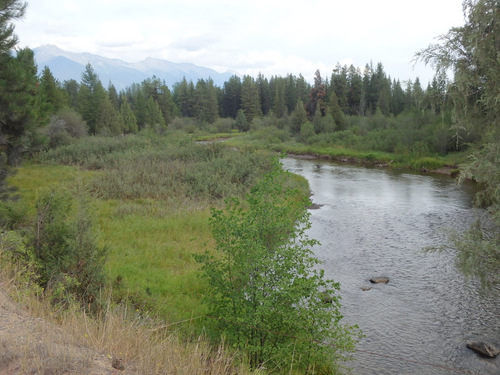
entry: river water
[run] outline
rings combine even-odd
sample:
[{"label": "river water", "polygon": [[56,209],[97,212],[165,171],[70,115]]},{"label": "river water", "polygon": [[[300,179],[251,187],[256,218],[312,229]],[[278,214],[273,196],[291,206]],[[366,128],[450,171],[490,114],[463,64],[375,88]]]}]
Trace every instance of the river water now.
[{"label": "river water", "polygon": [[[500,345],[500,301],[498,296],[484,295],[476,282],[466,280],[454,266],[454,255],[450,252],[423,252],[424,247],[436,247],[446,243],[449,229],[464,230],[483,212],[471,206],[474,190],[474,185],[459,186],[449,176],[430,176],[389,169],[373,169],[315,160],[286,158],[282,160],[285,168],[308,179],[312,193],[312,201],[322,207],[310,211],[312,227],[307,234],[321,242],[314,249],[316,256],[322,261],[327,277],[341,283],[342,309],[346,323],[359,325],[365,335],[347,365],[357,375],[376,374],[500,374],[500,356],[495,359],[483,359],[465,347],[466,341],[485,340]],[[386,276],[390,278],[389,284],[370,284],[369,279],[375,276]],[[361,287],[371,287],[370,291],[363,291]]]}]

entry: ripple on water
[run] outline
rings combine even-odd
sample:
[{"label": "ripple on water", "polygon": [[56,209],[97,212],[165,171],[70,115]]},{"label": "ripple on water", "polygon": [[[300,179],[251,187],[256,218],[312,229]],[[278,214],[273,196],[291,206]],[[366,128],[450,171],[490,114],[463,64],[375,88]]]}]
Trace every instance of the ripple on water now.
[{"label": "ripple on water", "polygon": [[[314,172],[316,161],[285,159],[285,167],[306,177],[312,189],[314,203],[324,205],[318,210],[311,211],[312,227],[308,234],[322,243],[313,250],[322,262],[327,276],[341,283],[342,309],[346,322],[359,325],[366,336],[360,343],[351,366],[356,374],[451,374],[449,368],[483,374],[500,374],[500,358],[486,361],[465,348],[465,341],[484,337],[500,345],[500,299],[481,295],[477,283],[468,281],[454,268],[454,256],[449,253],[423,253],[423,247],[438,247],[446,242],[449,228],[459,232],[467,229],[481,211],[472,209],[470,191],[459,187],[450,179],[399,173],[395,171],[366,169],[322,162],[321,173]],[[371,276],[390,276],[390,283],[371,285],[368,280]],[[371,291],[361,291],[362,286],[371,286]]]}]

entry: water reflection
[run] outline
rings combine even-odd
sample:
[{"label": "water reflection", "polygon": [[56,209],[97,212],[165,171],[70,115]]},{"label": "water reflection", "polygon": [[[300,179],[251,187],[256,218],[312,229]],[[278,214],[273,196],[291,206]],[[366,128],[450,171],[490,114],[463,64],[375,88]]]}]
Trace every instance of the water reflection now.
[{"label": "water reflection", "polygon": [[[445,176],[426,176],[388,169],[371,169],[316,161],[285,158],[283,162],[286,168],[307,178],[313,194],[313,203],[322,205],[321,209],[311,211],[312,227],[309,234],[322,243],[313,250],[323,263],[327,276],[341,283],[342,302],[345,318],[350,323],[359,325],[367,336],[360,344],[352,366],[357,374],[450,374],[450,370],[443,367],[483,374],[500,374],[500,359],[488,360],[480,358],[464,347],[467,340],[481,338],[500,343],[500,303],[496,298],[480,296],[477,283],[466,281],[454,267],[452,254],[423,253],[423,247],[442,245],[447,239],[446,229],[466,230],[480,212],[472,207],[473,185],[457,186],[452,178]],[[362,287],[370,286],[369,277],[386,275],[391,279],[388,285],[373,285],[371,290],[363,292]],[[400,358],[393,359],[371,353]]]}]

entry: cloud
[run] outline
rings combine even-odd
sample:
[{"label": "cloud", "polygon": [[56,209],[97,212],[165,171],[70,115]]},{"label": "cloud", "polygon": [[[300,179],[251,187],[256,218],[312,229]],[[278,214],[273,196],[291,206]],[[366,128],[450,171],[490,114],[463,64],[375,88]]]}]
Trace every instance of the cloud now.
[{"label": "cloud", "polygon": [[218,0],[205,1],[195,0],[143,0],[139,3],[135,0],[38,0],[30,2],[26,19],[18,23],[16,29],[22,45],[33,47],[44,44],[54,44],[69,51],[98,53],[113,58],[134,62],[150,57],[162,58],[175,62],[190,62],[220,70],[234,70],[247,74],[283,75],[287,73],[313,75],[317,68],[328,74],[339,61],[349,58],[355,66],[363,66],[371,60],[375,63],[381,61],[393,77],[401,75],[406,80],[412,73],[411,60],[415,52],[433,42],[432,38],[447,31],[450,27],[463,21],[461,13],[461,0],[426,0],[410,3],[399,0],[353,0],[349,1],[329,0],[301,0],[275,1],[264,0],[240,1]]},{"label": "cloud", "polygon": [[217,39],[216,37],[208,35],[200,35],[198,36],[190,37],[179,40],[170,44],[169,46],[174,49],[179,49],[191,52],[196,51],[202,50],[207,48],[213,44],[216,43]]}]

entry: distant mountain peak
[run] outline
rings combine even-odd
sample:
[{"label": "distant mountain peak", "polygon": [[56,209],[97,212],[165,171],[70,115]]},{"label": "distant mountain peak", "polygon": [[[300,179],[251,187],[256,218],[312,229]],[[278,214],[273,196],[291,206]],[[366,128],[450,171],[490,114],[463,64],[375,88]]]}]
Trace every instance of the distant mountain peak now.
[{"label": "distant mountain peak", "polygon": [[139,83],[154,75],[165,82],[170,88],[185,77],[189,81],[195,82],[201,79],[212,78],[216,85],[221,86],[235,73],[231,72],[220,73],[212,69],[196,65],[192,63],[176,63],[161,59],[149,57],[142,61],[133,63],[125,62],[118,59],[113,59],[89,53],[76,53],[63,50],[55,45],[49,44],[34,48],[35,58],[40,71],[47,65],[56,79],[62,81],[73,79],[79,82],[87,64],[90,63],[105,87],[110,81],[120,91],[135,83]]}]

